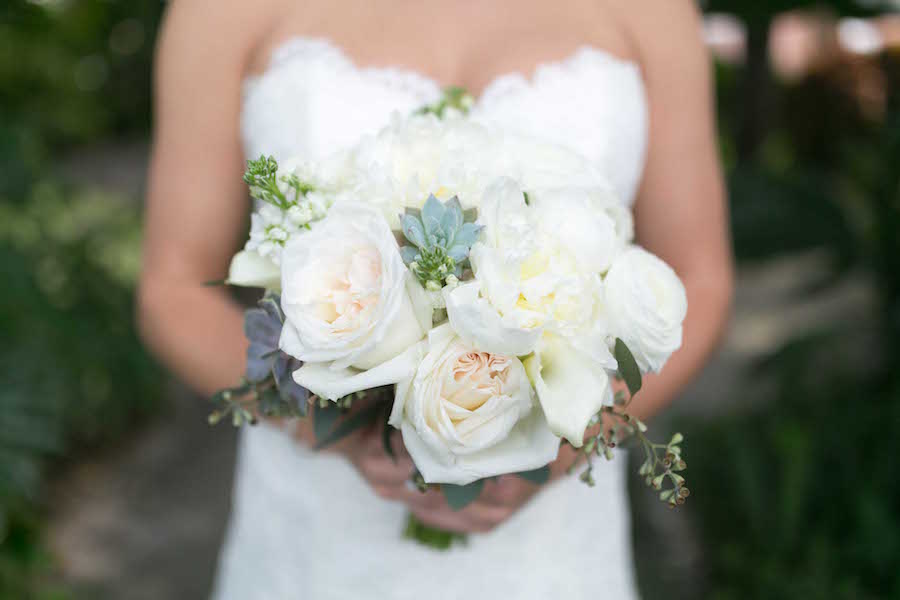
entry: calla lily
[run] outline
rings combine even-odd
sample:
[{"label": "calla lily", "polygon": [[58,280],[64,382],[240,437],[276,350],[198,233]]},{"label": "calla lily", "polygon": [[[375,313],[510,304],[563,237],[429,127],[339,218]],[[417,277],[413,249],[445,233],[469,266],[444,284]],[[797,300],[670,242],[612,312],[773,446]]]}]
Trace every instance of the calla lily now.
[{"label": "calla lily", "polygon": [[556,435],[566,438],[574,447],[581,447],[585,431],[592,418],[604,405],[612,402],[612,390],[609,377],[603,367],[585,353],[577,349],[562,336],[547,334],[542,338],[537,351],[522,361],[536,393],[550,428]]},{"label": "calla lily", "polygon": [[245,250],[236,254],[231,261],[226,283],[230,285],[249,287],[256,287],[276,290],[280,289],[280,279],[281,275],[279,267],[268,258],[260,255],[255,251]]}]

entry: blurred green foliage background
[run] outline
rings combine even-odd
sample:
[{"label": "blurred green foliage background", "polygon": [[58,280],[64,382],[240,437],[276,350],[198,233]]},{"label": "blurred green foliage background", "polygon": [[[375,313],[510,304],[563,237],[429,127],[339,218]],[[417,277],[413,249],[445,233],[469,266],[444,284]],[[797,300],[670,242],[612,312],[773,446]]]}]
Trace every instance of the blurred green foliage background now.
[{"label": "blurred green foliage background", "polygon": [[[687,509],[703,549],[701,597],[720,599],[754,598],[855,599],[900,598],[900,288],[900,51],[889,48],[872,56],[835,58],[788,82],[774,76],[767,54],[770,27],[778,14],[814,3],[720,0],[704,8],[740,16],[748,27],[744,62],[717,65],[721,144],[728,175],[735,251],[742,269],[812,252],[823,266],[800,293],[820,297],[849,280],[862,281],[875,300],[866,315],[832,319],[769,350],[746,374],[748,384],[720,393],[748,398],[735,413],[707,418],[681,418],[687,437],[693,496]],[[163,6],[158,0],[6,1],[0,9],[0,454],[0,598],[67,598],[69,593],[54,581],[54,565],[42,542],[47,478],[90,448],[113,442],[157,409],[163,398],[160,372],[139,345],[133,325],[133,291],[139,263],[140,199],[58,176],[57,163],[98,141],[147,138],[150,124],[150,76],[152,47]],[[849,2],[816,3],[823,15],[872,14],[881,8]],[[646,597],[659,597],[651,585],[644,585]],[[670,588],[664,597],[687,597]],[[877,94],[859,92],[875,85]]]},{"label": "blurred green foliage background", "polygon": [[132,296],[139,266],[140,207],[135,198],[126,198],[90,185],[70,185],[56,175],[56,160],[93,141],[112,137],[147,136],[150,120],[150,72],[153,40],[162,7],[159,1],[38,3],[10,0],[0,7],[0,283],[0,570],[0,598],[64,597],[64,591],[48,584],[53,565],[41,542],[42,520],[46,511],[45,476],[91,447],[115,440],[162,401],[159,371],[143,350],[134,331]]}]

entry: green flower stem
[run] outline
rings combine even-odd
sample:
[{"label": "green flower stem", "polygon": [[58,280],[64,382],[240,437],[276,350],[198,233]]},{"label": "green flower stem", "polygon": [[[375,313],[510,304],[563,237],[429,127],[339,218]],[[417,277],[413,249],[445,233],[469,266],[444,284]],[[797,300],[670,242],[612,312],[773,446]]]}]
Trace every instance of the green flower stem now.
[{"label": "green flower stem", "polygon": [[403,534],[406,538],[414,541],[431,548],[443,551],[447,550],[457,543],[466,544],[468,539],[466,534],[448,531],[426,525],[410,513],[407,518],[407,522]]}]

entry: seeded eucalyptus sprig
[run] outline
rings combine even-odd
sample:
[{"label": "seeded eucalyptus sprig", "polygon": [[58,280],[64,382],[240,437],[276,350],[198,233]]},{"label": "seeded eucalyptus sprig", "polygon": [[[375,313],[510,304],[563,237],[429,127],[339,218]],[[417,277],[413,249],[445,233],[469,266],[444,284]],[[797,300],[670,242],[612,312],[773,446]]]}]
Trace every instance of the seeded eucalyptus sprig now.
[{"label": "seeded eucalyptus sprig", "polygon": [[442,119],[447,109],[452,109],[458,111],[463,114],[466,115],[474,104],[474,99],[464,88],[456,86],[450,86],[443,89],[442,97],[438,102],[428,105],[423,106],[416,111],[416,114],[433,114]]},{"label": "seeded eucalyptus sprig", "polygon": [[465,222],[465,216],[458,198],[454,196],[444,204],[434,196],[430,195],[421,211],[408,210],[401,220],[402,231],[406,239],[412,244],[401,247],[401,255],[404,261],[423,286],[430,291],[440,290],[446,283],[451,283],[460,278],[471,247],[482,227],[471,222]]},{"label": "seeded eucalyptus sprig", "polygon": [[[629,390],[628,399],[622,391],[616,393],[613,406],[604,406],[592,420],[591,426],[602,424],[604,414],[614,421],[612,427],[587,438],[578,452],[585,458],[586,466],[579,478],[590,486],[594,486],[592,458],[601,456],[610,461],[613,457],[612,449],[628,438],[635,439],[645,454],[645,459],[639,470],[647,485],[659,492],[660,500],[672,507],[683,504],[690,493],[680,472],[686,470],[687,464],[681,456],[682,433],[675,433],[667,444],[653,443],[645,434],[648,426],[625,410],[641,387],[641,375],[635,359],[623,341],[616,339],[615,356],[619,365],[619,375],[625,382]],[[569,468],[569,472],[573,471],[579,463],[575,461]]]},{"label": "seeded eucalyptus sprig", "polygon": [[[244,174],[243,181],[248,185],[251,196],[256,199],[273,205],[285,210],[296,204],[309,192],[315,189],[313,185],[308,182],[303,181],[294,173],[278,176],[278,164],[274,157],[262,155],[258,160],[247,160],[247,169]],[[289,193],[285,193],[279,185],[279,181],[285,185]]]}]

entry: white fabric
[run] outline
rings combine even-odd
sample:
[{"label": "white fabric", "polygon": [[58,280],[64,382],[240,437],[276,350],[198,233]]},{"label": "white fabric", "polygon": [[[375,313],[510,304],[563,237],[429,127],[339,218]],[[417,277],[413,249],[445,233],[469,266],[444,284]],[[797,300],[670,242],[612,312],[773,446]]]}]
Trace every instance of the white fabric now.
[{"label": "white fabric", "polygon": [[[334,455],[317,453],[294,442],[287,433],[265,424],[242,432],[231,521],[213,595],[217,600],[360,599],[466,599],[494,598],[541,599],[563,597],[572,600],[601,597],[616,600],[635,598],[624,455],[595,469],[596,486],[590,489],[573,476],[546,486],[529,504],[490,534],[470,536],[470,544],[445,552],[433,551],[400,537],[407,514],[403,506],[377,498],[348,462]],[[296,38],[279,48],[265,74],[246,80],[241,124],[247,155],[274,154],[279,160],[296,155],[317,159],[355,143],[362,134],[373,133],[387,123],[393,110],[405,114],[440,97],[439,83],[408,70],[357,67],[340,49],[324,39]],[[638,66],[585,46],[564,60],[542,64],[530,78],[516,73],[495,78],[478,100],[472,114],[477,119],[572,147],[605,169],[624,202],[631,203],[643,168],[647,123],[644,89]]]}]

